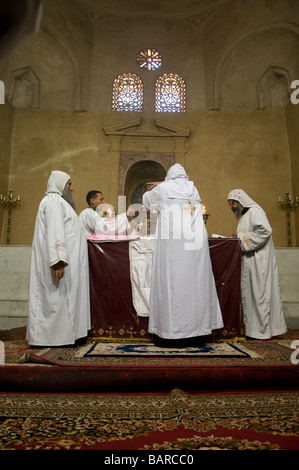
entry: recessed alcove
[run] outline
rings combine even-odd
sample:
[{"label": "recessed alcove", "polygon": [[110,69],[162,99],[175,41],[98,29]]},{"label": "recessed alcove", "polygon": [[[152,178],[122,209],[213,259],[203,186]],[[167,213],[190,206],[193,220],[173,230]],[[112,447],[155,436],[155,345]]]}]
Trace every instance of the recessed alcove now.
[{"label": "recessed alcove", "polygon": [[146,160],[140,160],[135,163],[131,165],[126,174],[124,193],[126,197],[127,205],[138,204],[142,203],[142,196],[144,192],[144,187],[145,183],[152,181],[164,181],[166,174],[166,169],[161,163],[154,160],[144,159]]},{"label": "recessed alcove", "polygon": [[[111,160],[119,162],[118,185],[118,196],[126,196],[126,206],[128,208],[133,203],[141,202],[144,182],[159,181],[164,180],[168,170],[174,163],[179,162],[184,164],[185,148],[185,143],[190,134],[189,130],[168,122],[157,119],[147,121],[140,118],[133,120],[120,123],[104,128],[105,135],[109,138],[110,144],[109,150]],[[111,178],[117,178],[117,174],[112,174]]]}]

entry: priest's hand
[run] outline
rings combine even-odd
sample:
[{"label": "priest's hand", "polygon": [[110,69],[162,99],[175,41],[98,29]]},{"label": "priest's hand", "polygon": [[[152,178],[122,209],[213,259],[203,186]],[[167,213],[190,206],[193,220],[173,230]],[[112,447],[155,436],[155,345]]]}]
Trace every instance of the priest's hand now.
[{"label": "priest's hand", "polygon": [[157,186],[157,185],[161,184],[162,181],[159,181],[155,182],[151,182],[145,183],[145,191],[147,191],[151,190]]},{"label": "priest's hand", "polygon": [[58,262],[58,263],[51,267],[54,278],[58,280],[62,278],[64,275],[64,270],[65,264],[61,261]]}]

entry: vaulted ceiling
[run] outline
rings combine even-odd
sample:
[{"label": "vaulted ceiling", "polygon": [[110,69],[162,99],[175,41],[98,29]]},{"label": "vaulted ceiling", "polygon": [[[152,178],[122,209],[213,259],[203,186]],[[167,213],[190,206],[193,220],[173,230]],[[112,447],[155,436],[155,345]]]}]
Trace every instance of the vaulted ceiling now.
[{"label": "vaulted ceiling", "polygon": [[[157,48],[163,55],[164,72],[174,71],[185,78],[191,98],[188,110],[205,109],[256,109],[273,98],[264,97],[260,100],[259,93],[272,86],[275,103],[284,102],[291,81],[299,78],[299,1],[293,0],[192,0],[26,0],[31,5],[42,3],[43,9],[39,31],[26,41],[4,62],[0,63],[0,79],[5,82],[8,99],[12,100],[15,81],[19,74],[39,87],[38,98],[36,92],[31,104],[38,107],[60,109],[111,110],[111,88],[114,78],[120,73],[128,71],[138,73],[135,54],[141,49],[147,47]],[[148,74],[143,79],[151,89],[153,84]],[[0,0],[0,13],[2,5],[15,5],[8,0]]]}]

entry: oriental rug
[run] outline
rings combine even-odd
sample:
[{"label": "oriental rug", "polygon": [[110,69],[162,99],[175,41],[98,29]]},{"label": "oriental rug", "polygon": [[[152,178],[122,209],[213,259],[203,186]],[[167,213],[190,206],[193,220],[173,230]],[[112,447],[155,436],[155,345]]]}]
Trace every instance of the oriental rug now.
[{"label": "oriental rug", "polygon": [[204,450],[299,450],[299,394],[294,392],[274,393],[226,393],[196,394],[185,393],[180,389],[173,389],[170,393],[118,394],[18,394],[0,393],[0,450],[100,450],[108,452],[97,456],[97,464],[104,463],[101,459],[113,456],[112,451],[124,451],[135,450],[159,452],[166,451],[182,452]]},{"label": "oriental rug", "polygon": [[167,346],[163,347],[150,343],[95,343],[94,345],[86,347],[86,352],[83,351],[83,357],[154,357],[167,358],[176,357],[189,358],[228,357],[251,357],[251,353],[244,345],[227,343],[208,343],[201,346],[171,347]]},{"label": "oriental rug", "polygon": [[31,348],[26,341],[24,328],[0,333],[0,340],[4,347],[4,361],[0,366],[1,392],[56,393],[114,392],[120,390],[128,392],[168,391],[178,387],[187,391],[211,392],[216,390],[229,391],[283,391],[299,390],[299,366],[291,358],[299,359],[299,350],[294,350],[293,345],[299,341],[299,331],[293,330],[282,337],[266,341],[251,341],[233,343],[236,347],[246,353],[236,357],[227,354],[199,357],[184,356],[183,351],[174,356],[129,355],[129,354],[105,356],[86,354],[93,347],[92,343],[78,344],[74,347]]},{"label": "oriental rug", "polygon": [[[292,366],[291,357],[294,352],[294,348],[293,344],[299,340],[299,330],[289,330],[288,333],[280,337],[265,341],[249,340],[231,344],[246,354],[241,354],[237,357],[223,354],[222,356],[205,355],[205,357],[183,357],[184,348],[179,348],[178,352],[175,356],[155,358],[148,355],[144,357],[143,355],[133,356],[127,355],[123,356],[117,355],[109,357],[86,354],[96,344],[106,344],[104,343],[88,343],[71,347],[59,347],[33,348],[29,346],[25,338],[26,330],[25,326],[10,330],[0,331],[0,340],[4,346],[4,363],[8,365],[11,364],[22,364],[39,363],[60,366],[104,366],[127,365],[138,366],[159,364],[163,365],[168,364],[172,364],[176,366],[186,366],[186,364],[213,366],[221,365],[226,366]],[[220,346],[223,343],[214,343]],[[114,343],[107,343],[111,346]]]}]

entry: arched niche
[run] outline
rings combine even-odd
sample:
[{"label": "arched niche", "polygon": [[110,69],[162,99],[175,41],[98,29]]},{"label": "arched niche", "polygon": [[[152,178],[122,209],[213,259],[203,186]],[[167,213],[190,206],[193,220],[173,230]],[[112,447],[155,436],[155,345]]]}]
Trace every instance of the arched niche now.
[{"label": "arched niche", "polygon": [[19,69],[12,72],[12,95],[10,96],[10,100],[13,107],[18,108],[38,108],[39,106],[40,83],[39,79],[36,74],[31,67],[24,67],[26,68]]},{"label": "arched niche", "polygon": [[[139,190],[138,187],[145,182],[163,180],[169,168],[175,163],[180,163],[184,165],[185,148],[185,144],[190,134],[190,130],[177,125],[173,123],[166,122],[160,119],[148,120],[144,120],[140,117],[133,120],[121,122],[104,128],[104,132],[109,140],[109,154],[111,165],[110,179],[111,187],[118,184],[118,203],[120,203],[120,198],[126,198],[126,201],[121,203],[122,209],[131,205],[132,197],[135,201],[138,197]],[[118,174],[115,170],[117,163],[119,170]]]},{"label": "arched niche", "polygon": [[147,153],[136,154],[132,153],[121,153],[120,156],[119,192],[119,196],[125,196],[127,209],[132,203],[141,203],[142,193],[142,188],[145,183],[155,181],[163,181],[169,168],[175,163],[175,155],[161,153],[157,154]]},{"label": "arched niche", "polygon": [[268,107],[283,107],[288,99],[286,91],[289,73],[290,78],[296,76],[296,61],[290,61],[290,57],[294,55],[293,51],[298,49],[299,42],[298,27],[284,22],[269,25],[255,31],[247,32],[236,38],[228,47],[219,63],[215,78],[215,97],[214,108],[226,110],[239,109],[256,109]]},{"label": "arched niche", "polygon": [[144,192],[144,187],[145,183],[153,181],[164,181],[166,174],[166,169],[159,162],[152,160],[140,160],[133,164],[129,169],[126,174],[124,193],[126,197],[127,205],[138,204],[142,204],[142,196]]},{"label": "arched niche", "polygon": [[281,68],[275,67],[269,67],[261,79],[258,86],[258,94],[259,98],[260,108],[279,107],[284,107],[288,104],[289,100],[290,80],[288,71]]}]

